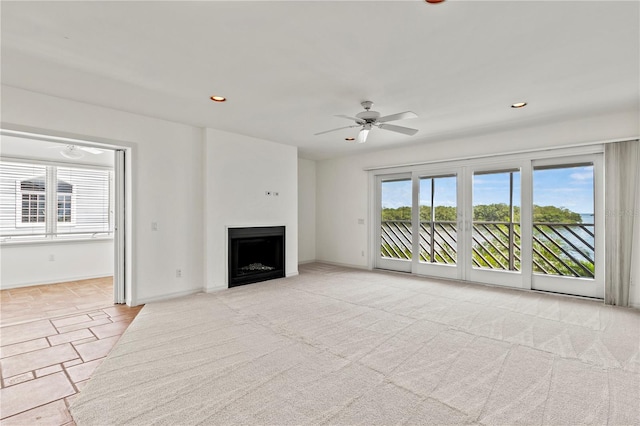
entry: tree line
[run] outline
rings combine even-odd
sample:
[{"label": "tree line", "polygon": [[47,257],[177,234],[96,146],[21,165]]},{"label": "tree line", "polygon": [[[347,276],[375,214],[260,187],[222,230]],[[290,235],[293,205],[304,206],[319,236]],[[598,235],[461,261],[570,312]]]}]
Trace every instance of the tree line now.
[{"label": "tree line", "polygon": [[[473,221],[500,222],[520,222],[520,206],[513,206],[513,220],[511,220],[511,213],[508,205],[504,203],[493,203],[495,204],[477,205],[473,208]],[[533,205],[533,221],[536,223],[558,223],[577,224],[582,223],[582,218],[580,214],[563,207]],[[406,206],[395,208],[382,208],[382,221],[404,220],[411,221],[411,207]],[[457,221],[457,211],[456,207],[448,206],[435,206],[434,216],[436,222],[445,221]],[[419,214],[421,222],[431,221],[432,215],[432,210],[431,206],[420,206]]]}]

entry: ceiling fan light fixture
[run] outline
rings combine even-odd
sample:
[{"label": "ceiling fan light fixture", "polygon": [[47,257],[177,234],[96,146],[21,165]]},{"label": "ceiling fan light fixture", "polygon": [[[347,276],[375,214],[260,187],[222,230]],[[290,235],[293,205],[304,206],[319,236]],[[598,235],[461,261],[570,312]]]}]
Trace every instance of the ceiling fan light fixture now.
[{"label": "ceiling fan light fixture", "polygon": [[511,108],[516,108],[514,109],[522,108],[526,106],[527,106],[527,102],[518,102],[511,105]]},{"label": "ceiling fan light fixture", "polygon": [[210,97],[211,100],[215,102],[220,102],[218,103],[225,102],[227,99],[225,97],[216,95],[214,95]]},{"label": "ceiling fan light fixture", "polygon": [[371,129],[371,125],[372,124],[368,123],[363,126],[358,135],[358,143],[365,143],[367,139],[369,133]]},{"label": "ceiling fan light fixture", "polygon": [[65,149],[60,151],[60,154],[64,157],[70,159],[76,160],[84,157],[84,153],[78,149],[78,147],[74,145],[68,145]]}]

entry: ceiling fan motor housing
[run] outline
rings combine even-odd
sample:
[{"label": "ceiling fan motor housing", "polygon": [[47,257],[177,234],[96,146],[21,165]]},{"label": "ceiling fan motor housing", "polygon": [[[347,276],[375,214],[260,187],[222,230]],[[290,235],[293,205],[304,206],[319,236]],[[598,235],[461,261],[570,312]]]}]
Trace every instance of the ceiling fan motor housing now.
[{"label": "ceiling fan motor housing", "polygon": [[380,116],[380,112],[374,111],[366,110],[368,111],[364,111],[357,114],[356,117],[365,121],[365,122],[372,123],[376,121]]},{"label": "ceiling fan motor housing", "polygon": [[373,101],[362,101],[361,106],[366,110],[359,113],[355,116],[367,123],[373,123],[380,117],[380,113],[376,111],[371,111],[370,109],[373,105]]}]

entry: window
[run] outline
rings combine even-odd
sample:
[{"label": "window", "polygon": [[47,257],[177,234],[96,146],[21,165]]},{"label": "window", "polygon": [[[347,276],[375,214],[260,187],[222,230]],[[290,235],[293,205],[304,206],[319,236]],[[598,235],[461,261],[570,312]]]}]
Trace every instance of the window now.
[{"label": "window", "polygon": [[112,232],[111,206],[112,202],[111,190],[112,170],[83,167],[69,167],[1,161],[0,166],[0,237],[3,242],[12,241],[72,238],[93,238],[110,236]]},{"label": "window", "polygon": [[381,181],[381,242],[380,247],[382,258],[412,260],[412,182],[410,178],[405,178],[401,179],[392,179]]},{"label": "window", "polygon": [[490,171],[474,172],[473,179],[472,264],[476,268],[499,270],[520,271],[521,267],[521,250],[520,207],[519,203],[521,187],[520,170],[501,170],[499,171]]},{"label": "window", "polygon": [[21,215],[19,216],[21,219],[21,223],[45,223],[45,183],[43,178],[39,180],[30,180],[20,182],[21,199],[20,200]]},{"label": "window", "polygon": [[457,175],[450,176],[426,177],[420,177],[419,197],[420,219],[420,261],[430,263],[456,264],[457,260]]},{"label": "window", "polygon": [[533,267],[534,273],[549,275],[588,278],[595,278],[595,212],[594,191],[595,187],[593,163],[557,165],[534,167],[533,174]]}]

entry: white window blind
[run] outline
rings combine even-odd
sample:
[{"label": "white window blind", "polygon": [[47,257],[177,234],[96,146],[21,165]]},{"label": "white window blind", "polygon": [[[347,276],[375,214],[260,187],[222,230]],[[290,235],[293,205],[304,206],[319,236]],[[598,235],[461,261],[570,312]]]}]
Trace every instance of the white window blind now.
[{"label": "white window blind", "polygon": [[[75,168],[58,167],[57,172],[58,187],[57,198],[57,235],[72,233],[76,235],[83,232],[94,233],[111,232],[110,213],[110,187],[111,171]],[[65,192],[68,188],[64,183],[73,187],[71,193]]]},{"label": "white window blind", "polygon": [[0,161],[0,237],[3,242],[12,241],[75,238],[94,238],[111,236],[113,231],[112,216],[112,170],[35,164]]}]

